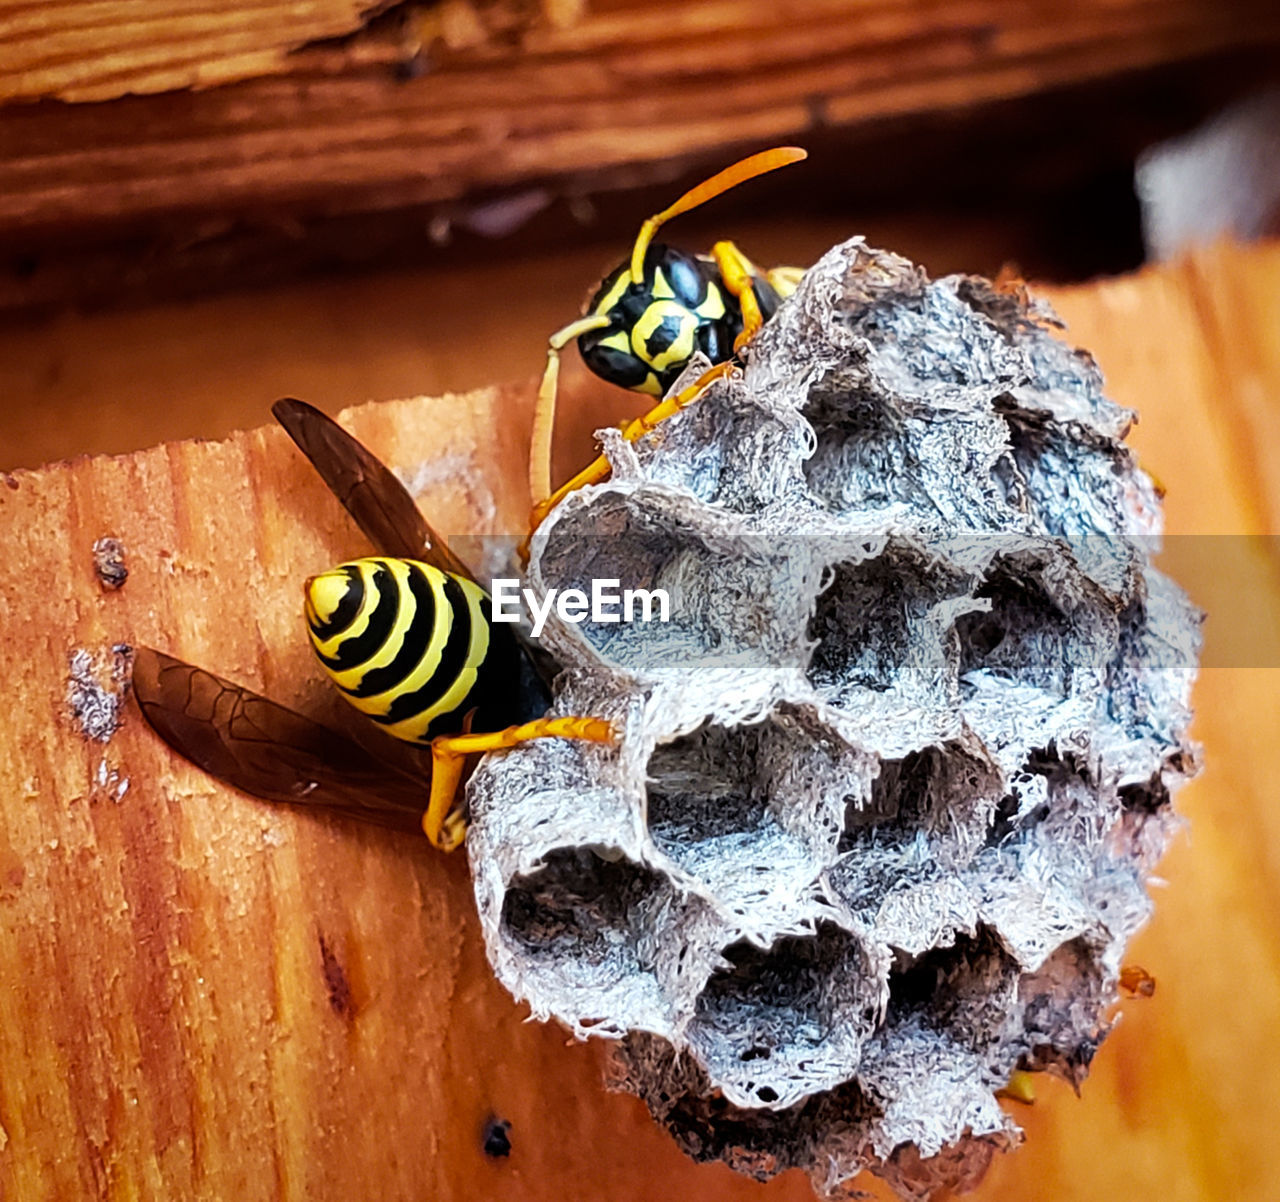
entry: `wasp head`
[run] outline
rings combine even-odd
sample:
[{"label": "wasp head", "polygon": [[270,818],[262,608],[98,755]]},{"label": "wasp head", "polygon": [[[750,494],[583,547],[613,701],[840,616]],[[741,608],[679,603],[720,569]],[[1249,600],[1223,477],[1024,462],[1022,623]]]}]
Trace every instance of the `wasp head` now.
[{"label": "wasp head", "polygon": [[713,262],[657,243],[647,249],[642,280],[635,281],[626,262],[609,274],[590,303],[587,312],[609,318],[609,326],[584,333],[577,341],[584,360],[595,374],[623,387],[660,397],[668,390],[696,352],[702,352],[714,363],[722,362],[732,353],[733,339],[742,321],[735,301],[727,295]]}]

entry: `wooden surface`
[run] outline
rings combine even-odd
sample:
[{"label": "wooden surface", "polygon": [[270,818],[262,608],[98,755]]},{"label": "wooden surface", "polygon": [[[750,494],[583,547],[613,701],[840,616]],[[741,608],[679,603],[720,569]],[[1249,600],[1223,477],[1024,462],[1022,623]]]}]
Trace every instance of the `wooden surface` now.
[{"label": "wooden surface", "polygon": [[[600,1048],[566,1045],[559,1030],[526,1024],[484,966],[463,863],[391,834],[300,818],[225,792],[169,756],[133,716],[108,745],[85,742],[63,712],[69,650],[148,638],[294,702],[314,696],[319,684],[295,631],[298,578],[362,544],[279,434],[268,432],[14,474],[0,484],[0,616],[13,696],[0,759],[0,1063],[0,1198],[18,1198],[464,1199],[805,1199],[809,1187],[794,1173],[763,1187],[685,1161],[635,1101],[599,1091]],[[1179,798],[1192,826],[1163,863],[1156,915],[1131,954],[1159,980],[1154,999],[1128,1003],[1079,1100],[1053,1084],[1017,1115],[1029,1131],[1025,1148],[999,1161],[977,1198],[1093,1202],[1100,1197],[1269,1202],[1279,1179],[1280,979],[1280,809],[1274,805],[1270,753],[1280,743],[1279,664],[1264,638],[1280,604],[1276,545],[1214,536],[1275,533],[1280,522],[1280,329],[1280,246],[1215,248],[1183,263],[1052,295],[1078,340],[1096,351],[1115,397],[1142,412],[1132,442],[1166,486],[1172,552],[1197,599],[1209,608],[1207,664],[1195,692],[1206,773]],[[422,500],[446,530],[519,521],[528,388],[504,393],[372,407],[352,416],[352,427],[393,462],[443,458]],[[142,347],[136,370],[78,368],[85,413],[96,398],[154,402]],[[132,575],[120,592],[104,593],[91,575],[90,546],[105,532],[124,539]],[[375,382],[404,330],[343,345]],[[480,1128],[490,1112],[512,1121],[513,1156],[490,1162],[479,1151]],[[227,380],[226,347],[189,345],[182,370]],[[270,321],[302,321],[308,298],[298,295]],[[73,408],[59,415],[73,446]]]},{"label": "wooden surface", "polygon": [[[1064,7],[1013,0],[928,1],[799,0],[782,6],[745,0],[629,0],[544,6],[448,4],[395,14],[408,20],[350,40],[311,43],[282,59],[279,50],[350,24],[350,0],[313,0],[300,6],[230,4],[214,15],[180,16],[177,8],[104,5],[75,0],[0,8],[0,82],[12,97],[120,97],[101,104],[8,104],[0,112],[0,229],[8,240],[105,222],[132,225],[199,212],[223,220],[248,211],[271,216],[393,209],[552,180],[571,192],[585,182],[669,179],[685,163],[818,130],[954,110],[1231,50],[1260,49],[1280,41],[1280,10],[1266,0],[1082,0]],[[226,78],[238,63],[242,82],[198,92],[129,93]],[[487,23],[512,8],[526,15]]]},{"label": "wooden surface", "polygon": [[1273,1199],[1280,1176],[1280,1148],[1273,1137],[1280,1115],[1280,948],[1280,815],[1270,757],[1280,738],[1280,459],[1280,243],[1253,247],[1219,246],[1134,277],[1050,293],[1077,342],[1095,351],[1113,396],[1141,414],[1129,441],[1165,485],[1169,552],[1163,560],[1207,611],[1204,665],[1195,689],[1195,735],[1203,745],[1205,772],[1178,797],[1190,826],[1161,865],[1155,918],[1133,945],[1131,958],[1157,976],[1155,998],[1126,1006],[1124,1022],[1104,1046],[1080,1104],[1056,1088],[1025,1119],[1029,1142],[1016,1158],[998,1164],[980,1197],[989,1200],[1048,1195],[1056,1199]]},{"label": "wooden surface", "polygon": [[101,100],[127,94],[206,86],[281,71],[288,51],[312,41],[348,34],[362,26],[363,0],[272,0],[199,7],[179,0],[47,0],[35,5],[26,0],[1,0],[0,5],[0,100],[54,97],[65,100]]}]

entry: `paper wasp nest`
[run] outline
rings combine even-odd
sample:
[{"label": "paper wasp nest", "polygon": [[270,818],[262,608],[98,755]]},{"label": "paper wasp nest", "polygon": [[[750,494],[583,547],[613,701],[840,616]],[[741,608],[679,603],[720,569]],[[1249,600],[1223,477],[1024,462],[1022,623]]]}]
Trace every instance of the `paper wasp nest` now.
[{"label": "paper wasp nest", "polygon": [[867,1165],[910,1198],[977,1181],[994,1151],[1018,1136],[993,1095],[1017,1068],[1051,1068],[1078,1082],[1106,1031],[1124,945],[1150,911],[1144,883],[1174,826],[1169,793],[1193,769],[1187,701],[1198,647],[1198,616],[1177,587],[1150,566],[1160,521],[1156,493],[1121,441],[1133,416],[1104,397],[1095,364],[1047,331],[1047,314],[977,278],[929,279],[908,261],[853,241],[827,253],[753,344],[746,374],[717,387],[635,449],[607,431],[612,480],[568,498],[542,526],[528,574],[534,588],[590,588],[593,578],[669,592],[669,623],[550,622],[543,641],[564,665],[557,710],[611,717],[622,734],[616,749],[546,739],[486,760],[471,782],[470,854],[489,954],[499,978],[540,1017],[554,1016],[579,1034],[618,1038],[617,1075],[691,1153],[763,1178],[800,1164],[820,1190],[838,1194]]}]

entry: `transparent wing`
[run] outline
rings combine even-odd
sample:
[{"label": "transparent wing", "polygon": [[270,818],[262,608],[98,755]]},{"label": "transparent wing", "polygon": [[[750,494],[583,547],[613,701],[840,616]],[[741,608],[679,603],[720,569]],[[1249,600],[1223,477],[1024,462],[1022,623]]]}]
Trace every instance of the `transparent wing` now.
[{"label": "transparent wing", "polygon": [[143,716],[173,749],[216,778],[263,800],[321,808],[382,825],[418,831],[428,795],[429,777],[408,774],[378,758],[350,739],[258,694],[207,671],[147,647],[137,648],[133,668],[133,689]]},{"label": "transparent wing", "polygon": [[427,562],[439,568],[474,580],[473,574],[423,518],[410,494],[390,469],[332,419],[305,402],[287,397],[273,404],[272,413],[316,469],[319,475],[373,544],[384,554]]}]

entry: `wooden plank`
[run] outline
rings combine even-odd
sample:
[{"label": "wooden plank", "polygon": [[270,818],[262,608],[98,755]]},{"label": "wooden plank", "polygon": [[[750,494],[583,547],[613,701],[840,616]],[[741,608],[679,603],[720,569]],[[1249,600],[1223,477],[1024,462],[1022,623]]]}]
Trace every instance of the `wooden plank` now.
[{"label": "wooden plank", "polygon": [[802,138],[811,130],[947,111],[1228,51],[1261,48],[1280,40],[1280,10],[1263,0],[1225,6],[1204,0],[1091,0],[1057,9],[1017,0],[968,0],[962,7],[939,0],[874,0],[851,6],[839,0],[801,0],[781,7],[739,0],[629,2],[590,11],[560,27],[544,21],[524,33],[450,51],[430,25],[424,34],[430,70],[406,80],[403,39],[318,45],[289,56],[285,72],[202,92],[128,97],[101,105],[38,104],[0,109],[0,229],[9,240],[101,222],[143,223],[175,214],[272,210],[324,213],[393,209],[551,179],[571,183],[665,178],[692,159],[718,156],[739,145]]},{"label": "wooden plank", "polygon": [[1280,626],[1280,443],[1274,432],[1280,391],[1280,343],[1273,316],[1280,301],[1280,244],[1246,247],[1223,244],[1132,277],[1049,293],[1077,341],[1095,350],[1113,396],[1141,414],[1130,441],[1167,486],[1168,567],[1207,611],[1205,662],[1195,690],[1195,734],[1203,745],[1205,771],[1178,799],[1191,825],[1160,867],[1169,887],[1155,890],[1156,917],[1135,942],[1133,958],[1157,976],[1157,992],[1149,1003],[1125,1006],[1125,1020],[1105,1045],[1079,1104],[1058,1088],[1026,1115],[1028,1142],[1016,1157],[997,1165],[982,1197],[1008,1200],[1049,1191],[1056,1202],[1115,1198],[1244,1199],[1261,1202],[1274,1196],[1280,1153],[1272,1136],[1279,1114],[1280,1044],[1266,1033],[1280,1028],[1280,814],[1274,802],[1270,753],[1280,741],[1276,639]]},{"label": "wooden plank", "polygon": [[[463,865],[395,835],[290,815],[224,791],[168,755],[132,715],[108,744],[86,741],[64,712],[69,652],[147,639],[217,667],[292,703],[316,702],[319,688],[295,629],[297,579],[361,543],[280,434],[260,430],[219,443],[186,444],[14,474],[0,488],[0,629],[8,654],[11,700],[0,760],[0,1061],[0,1196],[27,1199],[158,1197],[284,1199],[499,1197],[510,1201],[594,1198],[807,1199],[809,1186],[794,1173],[764,1187],[685,1161],[634,1101],[599,1090],[600,1047],[566,1047],[558,1030],[525,1024],[483,964]],[[1235,593],[1247,590],[1280,607],[1280,568],[1266,542],[1246,581],[1223,574],[1212,542],[1192,545],[1193,594],[1210,607],[1210,658],[1195,693],[1207,771],[1180,799],[1193,827],[1165,862],[1155,918],[1132,953],[1159,981],[1154,999],[1128,1004],[1079,1100],[1055,1087],[1018,1115],[1030,1130],[1026,1147],[998,1163],[981,1196],[996,1202],[1140,1197],[1268,1202],[1280,1171],[1275,1083],[1280,1073],[1280,857],[1280,819],[1270,797],[1270,751],[1280,740],[1273,665],[1229,653],[1213,629],[1241,618]],[[1133,442],[1168,487],[1169,530],[1181,539],[1275,531],[1280,346],[1270,318],[1280,297],[1280,246],[1215,248],[1181,264],[1051,295],[1108,373],[1112,396],[1142,413]],[[494,529],[521,521],[528,390],[363,407],[346,419],[379,453],[405,466],[428,457],[423,503],[445,530]],[[132,575],[119,592],[103,592],[91,572],[90,545],[105,532],[123,539]],[[492,1162],[480,1154],[479,1132],[490,1111],[512,1121],[513,1156]]]},{"label": "wooden plank", "polygon": [[247,0],[227,5],[135,0],[1,0],[0,5],[0,101],[46,97],[77,101],[111,99],[130,93],[141,94],[211,85],[282,72],[286,67],[288,52],[309,42],[350,34],[363,26],[369,6],[358,0]]}]

